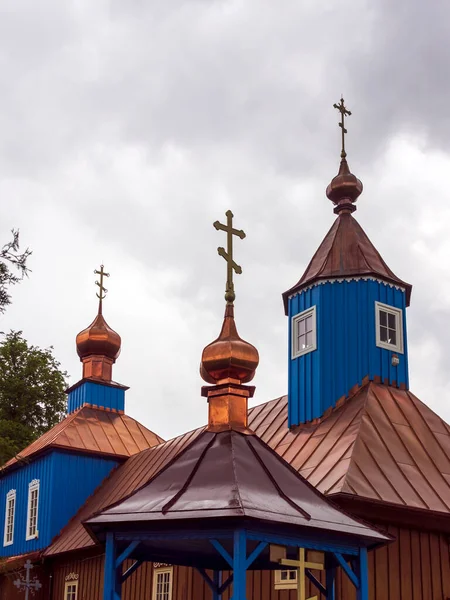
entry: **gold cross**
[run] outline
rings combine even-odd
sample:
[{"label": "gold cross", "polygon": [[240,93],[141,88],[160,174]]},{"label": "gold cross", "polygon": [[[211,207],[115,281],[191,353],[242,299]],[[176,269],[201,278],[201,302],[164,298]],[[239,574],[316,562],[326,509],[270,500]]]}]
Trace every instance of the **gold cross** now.
[{"label": "gold cross", "polygon": [[233,270],[238,274],[242,274],[242,269],[233,259],[233,235],[235,235],[241,239],[245,239],[246,235],[243,230],[234,229],[232,225],[233,216],[234,216],[230,209],[226,212],[227,220],[227,225],[224,225],[217,221],[212,224],[217,230],[221,230],[227,232],[227,251],[222,247],[218,247],[218,254],[224,258],[227,262],[227,281],[226,285],[225,298],[228,304],[232,304],[235,300],[235,296],[233,280]]},{"label": "gold cross", "polygon": [[316,595],[306,599],[306,569],[322,570],[324,569],[324,565],[320,563],[310,562],[306,561],[304,548],[299,548],[298,560],[293,560],[284,558],[279,560],[279,563],[284,566],[297,567],[297,596],[298,600],[318,600],[318,596]]},{"label": "gold cross", "polygon": [[345,143],[345,134],[347,133],[347,129],[345,127],[345,116],[350,116],[352,113],[345,107],[344,102],[344,98],[343,100],[342,96],[339,104],[333,104],[333,107],[337,109],[341,114],[341,121],[339,125],[342,131],[342,143],[341,158],[346,158]]},{"label": "gold cross", "polygon": [[102,314],[102,301],[105,297],[108,290],[104,287],[103,283],[104,277],[109,277],[111,274],[104,272],[104,265],[100,265],[100,270],[94,270],[94,274],[100,275],[100,281],[95,282],[98,287],[100,293],[95,293],[99,299],[99,314]]}]

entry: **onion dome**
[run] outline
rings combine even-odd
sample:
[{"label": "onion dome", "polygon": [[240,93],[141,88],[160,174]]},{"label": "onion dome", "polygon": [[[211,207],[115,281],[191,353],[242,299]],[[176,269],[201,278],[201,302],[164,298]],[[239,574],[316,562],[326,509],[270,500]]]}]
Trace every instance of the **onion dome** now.
[{"label": "onion dome", "polygon": [[233,304],[227,304],[222,329],[218,338],[203,349],[200,371],[201,376],[207,383],[218,384],[233,381],[241,384],[249,382],[253,379],[259,362],[259,355],[257,349],[252,345],[239,337],[234,319],[234,308]]},{"label": "onion dome", "polygon": [[343,211],[353,212],[357,209],[354,204],[363,191],[363,183],[354,175],[350,171],[346,158],[342,157],[340,165],[339,172],[331,181],[326,190],[326,195],[335,205],[334,212],[338,214]]},{"label": "onion dome", "polygon": [[120,353],[121,343],[120,335],[113,330],[106,322],[102,314],[99,313],[91,325],[79,333],[76,338],[77,352],[81,360],[93,355],[104,356],[114,361],[116,360]]}]

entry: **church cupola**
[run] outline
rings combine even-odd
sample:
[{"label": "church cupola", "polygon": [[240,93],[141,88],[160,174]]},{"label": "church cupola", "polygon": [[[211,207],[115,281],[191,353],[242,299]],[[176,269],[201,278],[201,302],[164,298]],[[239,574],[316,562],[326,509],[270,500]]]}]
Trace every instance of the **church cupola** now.
[{"label": "church cupola", "polygon": [[337,217],[299,281],[283,294],[285,311],[289,319],[289,424],[293,426],[318,418],[349,393],[350,389],[368,380],[373,380],[395,386],[408,387],[408,366],[405,311],[410,301],[411,285],[399,279],[387,265],[352,214],[356,209],[355,203],[363,189],[362,183],[349,169],[345,147],[345,117],[350,115],[342,100],[333,106],[341,113],[342,151],[339,171],[327,187],[326,194],[333,203]]},{"label": "church cupola", "polygon": [[242,268],[233,261],[233,235],[243,239],[245,235],[244,231],[233,228],[232,222],[233,216],[232,211],[227,211],[227,226],[215,221],[214,228],[227,232],[227,250],[218,247],[218,252],[227,262],[227,279],[225,296],[226,306],[223,325],[219,337],[204,348],[200,366],[200,375],[206,382],[215,385],[202,387],[202,395],[208,398],[209,409],[208,430],[217,432],[232,429],[242,431],[247,431],[247,421],[248,399],[252,397],[254,392],[254,387],[245,385],[253,379],[259,362],[258,350],[251,344],[241,339],[237,331],[234,316],[234,304],[235,296],[233,278],[233,272],[242,273]]},{"label": "church cupola", "polygon": [[79,333],[76,339],[77,352],[83,364],[83,378],[90,378],[108,382],[112,381],[112,366],[120,353],[121,341],[119,334],[109,327],[103,316],[103,300],[107,291],[103,285],[103,281],[104,277],[109,277],[109,273],[105,273],[102,264],[100,270],[93,273],[100,275],[100,281],[95,284],[99,286],[100,293],[96,295],[99,299],[98,314],[90,326]]},{"label": "church cupola", "polygon": [[91,325],[79,333],[76,338],[77,353],[83,365],[83,372],[82,379],[68,390],[68,413],[72,412],[85,404],[89,404],[115,410],[124,411],[124,391],[129,388],[118,384],[112,380],[112,367],[121,352],[121,336],[109,326],[103,316],[103,301],[107,292],[104,286],[104,277],[109,277],[109,273],[105,272],[102,264],[99,270],[93,272],[100,277],[96,284],[99,288],[97,295],[99,300],[98,313]]}]

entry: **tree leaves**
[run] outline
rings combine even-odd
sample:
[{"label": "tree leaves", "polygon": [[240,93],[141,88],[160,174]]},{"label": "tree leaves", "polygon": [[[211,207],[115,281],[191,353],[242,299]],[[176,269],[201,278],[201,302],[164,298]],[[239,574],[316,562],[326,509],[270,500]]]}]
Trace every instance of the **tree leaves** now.
[{"label": "tree leaves", "polygon": [[61,420],[65,414],[66,402],[67,372],[60,370],[60,363],[53,357],[52,348],[44,349],[29,345],[20,332],[10,331],[0,344],[0,465],[7,461]]}]

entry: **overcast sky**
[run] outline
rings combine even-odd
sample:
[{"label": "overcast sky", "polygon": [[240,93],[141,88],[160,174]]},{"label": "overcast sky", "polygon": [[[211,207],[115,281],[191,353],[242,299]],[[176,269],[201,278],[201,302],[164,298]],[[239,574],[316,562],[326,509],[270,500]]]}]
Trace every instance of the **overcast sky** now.
[{"label": "overcast sky", "polygon": [[114,379],[129,386],[126,412],[166,438],[204,423],[207,411],[198,370],[202,350],[220,331],[224,307],[225,265],[215,249],[226,241],[211,225],[230,208],[248,237],[235,243],[236,259],[244,271],[236,280],[236,318],[240,335],[258,347],[260,357],[254,405],[287,393],[287,323],[280,294],[296,282],[335,218],[324,188],[338,170],[340,136],[337,111],[331,107],[343,94],[351,111],[347,147],[351,169],[365,184],[355,215],[394,273],[414,286],[408,317],[411,390],[442,416],[450,421],[450,58],[450,8],[446,1],[392,0],[359,1],[287,0],[64,0],[0,0],[0,244],[8,240],[10,228],[20,228],[22,246],[32,248],[31,277],[12,290],[13,304],[0,320],[0,330],[22,329],[29,342],[42,347],[54,345],[54,352],[75,383],[82,374],[75,348],[75,335],[93,320],[97,307],[93,271],[103,261],[111,275],[103,311],[108,323],[122,335],[122,353],[114,368]]}]

